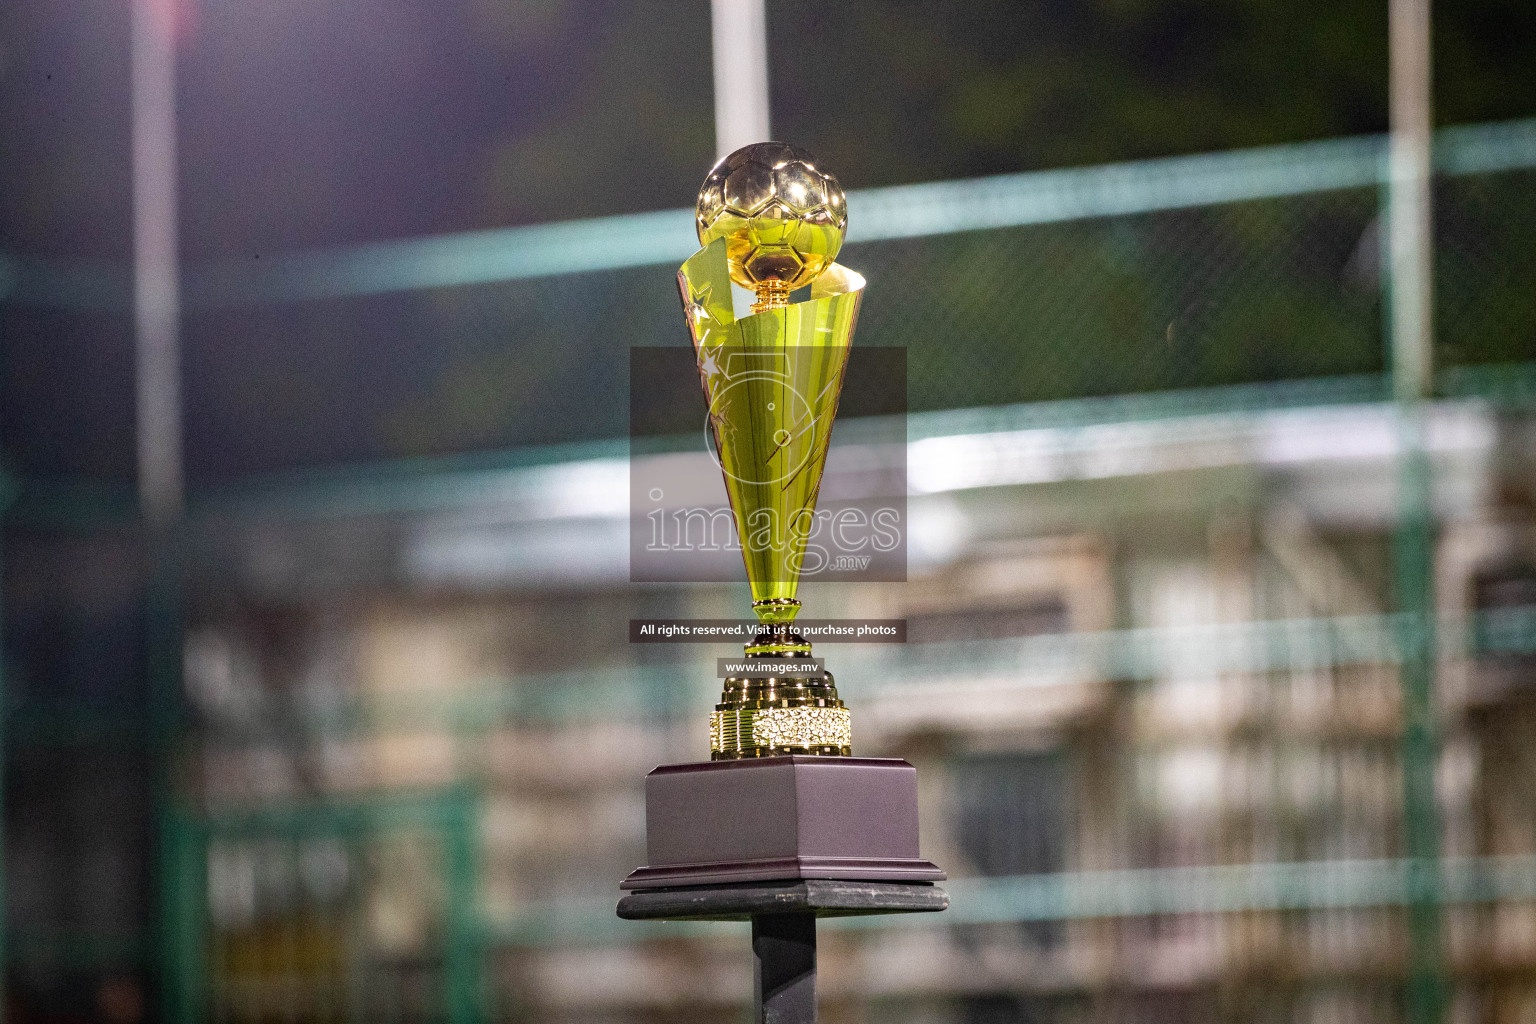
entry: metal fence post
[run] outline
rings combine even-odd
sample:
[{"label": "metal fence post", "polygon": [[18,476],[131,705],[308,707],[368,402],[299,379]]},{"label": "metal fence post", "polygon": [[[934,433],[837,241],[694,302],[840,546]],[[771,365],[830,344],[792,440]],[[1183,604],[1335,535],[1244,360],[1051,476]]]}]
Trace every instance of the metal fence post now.
[{"label": "metal fence post", "polygon": [[1410,952],[1405,1018],[1411,1024],[1435,1024],[1443,1018],[1446,998],[1441,928],[1440,829],[1434,782],[1438,757],[1435,697],[1435,634],[1433,469],[1427,447],[1427,401],[1433,392],[1432,125],[1430,0],[1390,0],[1391,133],[1388,172],[1387,302],[1393,388],[1399,411],[1398,522],[1393,544],[1394,582],[1401,675],[1403,820]]},{"label": "metal fence post", "polygon": [[[3,798],[5,790],[4,768],[6,749],[6,704],[3,629],[3,599],[0,599],[0,1024],[4,1022],[6,998],[5,982],[8,964],[8,949],[5,940],[4,914],[6,889],[4,869],[4,832]],[[3,594],[4,575],[3,571],[4,523],[3,514],[13,494],[14,486],[10,477],[0,469],[0,594]]]},{"label": "metal fence post", "polygon": [[481,974],[483,947],[477,921],[477,852],[476,803],[471,793],[461,790],[447,797],[444,819],[445,865],[447,898],[444,961],[444,990],[448,1021],[452,1024],[474,1024],[484,1018],[483,981]]},{"label": "metal fence post", "polygon": [[189,815],[178,808],[163,808],[161,813],[162,935],[162,998],[166,1020],[176,1024],[198,1024],[206,1013],[207,902],[206,891],[207,839],[205,830]]},{"label": "metal fence post", "polygon": [[165,1019],[175,1022],[194,1022],[202,1019],[206,1008],[206,836],[184,806],[177,785],[177,764],[182,732],[181,697],[183,609],[181,579],[184,532],[175,525],[165,528],[150,527],[148,540],[149,574],[146,582],[144,619],[149,708],[149,727],[153,753],[153,796],[159,843],[156,878],[161,998]]},{"label": "metal fence post", "polygon": [[1434,527],[1432,501],[1432,469],[1425,443],[1426,416],[1416,402],[1401,409],[1400,517],[1393,545],[1402,702],[1401,760],[1402,764],[1404,850],[1408,874],[1406,881],[1410,952],[1406,1015],[1409,1024],[1434,1024],[1442,1019],[1446,994],[1441,931],[1440,826],[1435,787],[1438,747],[1435,671]]}]

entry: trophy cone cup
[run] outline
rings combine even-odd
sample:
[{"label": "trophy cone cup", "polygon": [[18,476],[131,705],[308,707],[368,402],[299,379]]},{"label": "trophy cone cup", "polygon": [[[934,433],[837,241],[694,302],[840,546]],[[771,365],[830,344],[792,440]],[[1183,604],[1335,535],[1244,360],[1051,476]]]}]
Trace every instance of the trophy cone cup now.
[{"label": "trophy cone cup", "polygon": [[[851,756],[851,720],[830,676],[795,673],[793,662],[811,657],[811,646],[792,625],[800,608],[797,593],[808,540],[816,526],[816,505],[864,283],[860,275],[833,262],[847,225],[844,198],[835,178],[818,170],[807,153],[782,144],[764,143],[738,150],[712,170],[700,193],[697,224],[703,248],[683,264],[677,277],[709,412],[709,427],[738,533],[759,630],[744,653],[764,666],[746,677],[728,677],[711,721],[711,755],[716,760],[799,754]],[[751,314],[738,319],[733,312],[732,281],[757,293]],[[791,303],[791,293],[809,287],[809,298]]]}]

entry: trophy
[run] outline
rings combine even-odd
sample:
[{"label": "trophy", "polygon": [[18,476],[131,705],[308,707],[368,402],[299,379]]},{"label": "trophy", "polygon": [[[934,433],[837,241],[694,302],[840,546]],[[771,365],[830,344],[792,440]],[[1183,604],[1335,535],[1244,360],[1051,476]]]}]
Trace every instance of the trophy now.
[{"label": "trophy", "polygon": [[[746,660],[762,663],[748,675],[728,677],[710,723],[711,758],[721,760],[789,755],[851,756],[851,720],[829,673],[796,671],[811,659],[811,646],[793,625],[801,604],[796,597],[864,283],[862,276],[835,263],[847,225],[846,200],[838,181],[802,149],[778,143],[760,143],[738,150],[717,164],[702,184],[696,207],[696,229],[703,248],[680,268],[678,282],[709,413],[709,426],[743,553],[759,630],[745,649]],[[732,283],[756,294],[750,315],[738,319],[733,312]],[[807,288],[808,298],[791,302],[792,295]]]},{"label": "trophy", "polygon": [[[648,864],[629,874],[620,887],[636,892],[619,909],[623,916],[666,916],[673,904],[640,898],[644,892],[765,882],[816,885],[832,879],[893,886],[884,909],[941,909],[942,894],[931,886],[944,872],[918,855],[916,771],[902,759],[853,757],[850,715],[795,622],[800,607],[797,592],[865,279],[835,262],[848,223],[844,195],[836,179],[802,149],[770,141],[741,148],[713,167],[699,194],[696,225],[702,248],[682,265],[677,278],[709,413],[708,426],[743,553],[757,624],[737,675],[728,676],[710,722],[711,760],[656,768],[646,782]],[[736,317],[732,284],[756,295],[748,314]]]},{"label": "trophy", "polygon": [[[916,770],[903,759],[853,757],[850,715],[794,623],[800,607],[797,593],[865,279],[835,262],[848,221],[842,189],[805,151],[779,143],[760,143],[735,151],[712,169],[699,193],[696,224],[702,248],[679,270],[678,281],[709,414],[709,428],[742,550],[758,626],[741,663],[753,668],[728,677],[710,722],[711,760],[658,767],[646,777],[646,864],[622,880],[618,915],[629,920],[751,920],[756,1019],[761,1024],[815,1024],[816,922],[818,917],[943,911],[942,869],[919,856]],[[733,283],[756,294],[748,316],[734,316]]]}]

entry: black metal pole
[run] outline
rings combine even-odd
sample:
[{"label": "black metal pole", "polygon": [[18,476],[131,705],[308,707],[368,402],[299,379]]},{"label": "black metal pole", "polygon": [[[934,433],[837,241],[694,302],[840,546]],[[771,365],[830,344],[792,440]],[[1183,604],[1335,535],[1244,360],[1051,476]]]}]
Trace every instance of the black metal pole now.
[{"label": "black metal pole", "polygon": [[815,1024],[817,1019],[816,1000],[816,919],[813,913],[758,915],[752,917],[752,945],[754,958],[756,1024]]}]

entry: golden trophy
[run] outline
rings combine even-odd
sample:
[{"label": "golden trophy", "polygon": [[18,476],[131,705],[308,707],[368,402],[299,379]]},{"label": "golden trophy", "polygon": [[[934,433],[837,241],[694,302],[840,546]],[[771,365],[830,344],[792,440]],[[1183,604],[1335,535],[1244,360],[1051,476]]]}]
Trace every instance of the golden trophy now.
[{"label": "golden trophy", "polygon": [[[759,143],[731,153],[710,172],[699,195],[696,226],[703,248],[683,264],[678,279],[709,412],[709,431],[722,471],[749,581],[758,628],[740,663],[754,668],[728,677],[711,721],[711,761],[657,766],[646,778],[646,862],[622,880],[618,916],[631,920],[752,920],[756,1021],[814,1022],[817,917],[942,911],[949,899],[935,884],[945,872],[919,855],[917,770],[903,759],[852,757],[849,714],[794,623],[801,604],[796,597],[865,279],[834,262],[846,229],[845,199],[838,182],[802,150],[779,143]],[[732,283],[755,294],[750,314],[735,316]]]},{"label": "golden trophy", "polygon": [[[703,248],[680,267],[678,282],[709,412],[709,424],[741,546],[759,630],[744,652],[747,659],[763,662],[763,671],[725,679],[724,692],[711,720],[711,757],[720,760],[800,754],[851,756],[851,721],[830,674],[797,674],[795,662],[811,658],[811,646],[793,625],[801,604],[796,597],[864,283],[862,276],[834,262],[846,234],[846,200],[838,181],[802,149],[772,141],[747,146],[722,159],[706,177],[696,204],[696,229]],[[739,318],[733,312],[732,283],[756,294],[750,314]],[[809,288],[808,298],[791,302],[792,293]]]}]

